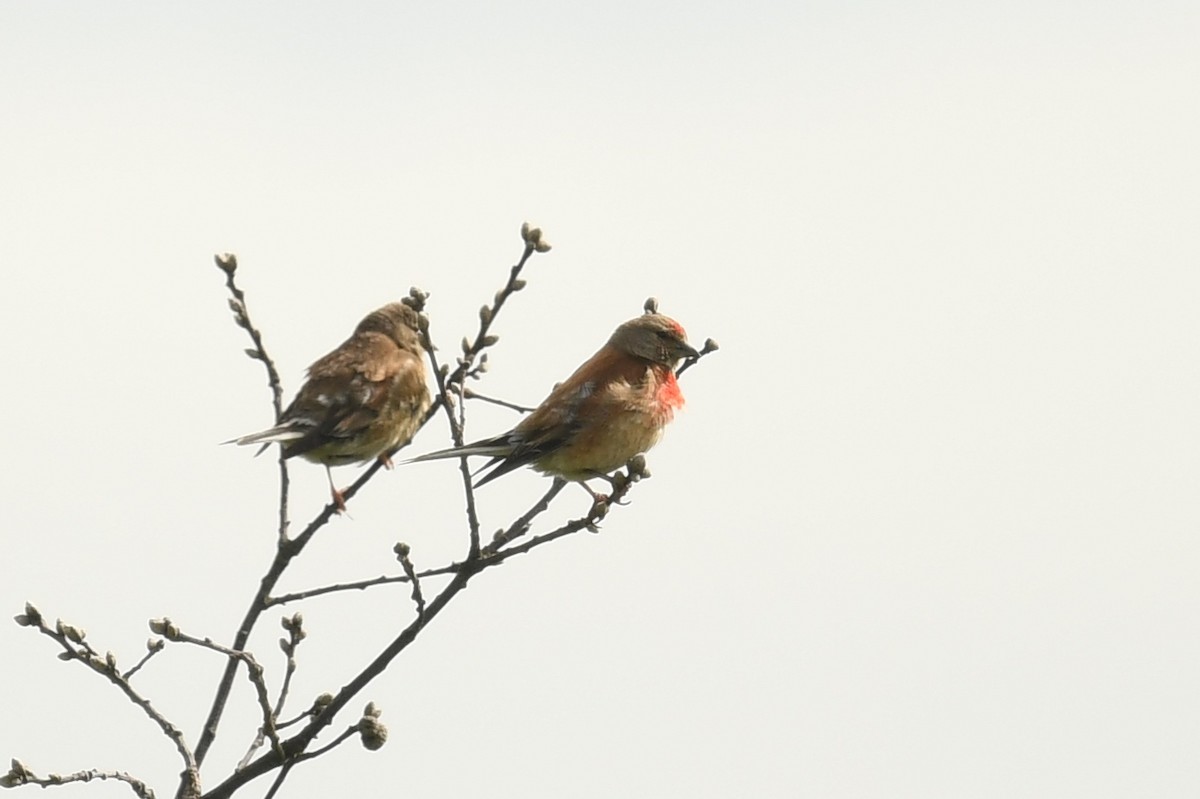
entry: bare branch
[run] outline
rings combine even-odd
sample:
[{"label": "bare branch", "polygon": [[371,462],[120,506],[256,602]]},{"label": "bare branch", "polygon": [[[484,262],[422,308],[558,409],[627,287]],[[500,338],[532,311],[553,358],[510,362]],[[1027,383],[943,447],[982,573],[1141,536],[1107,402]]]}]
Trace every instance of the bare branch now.
[{"label": "bare branch", "polygon": [[[464,445],[464,418],[461,413],[456,417],[454,411],[455,404],[462,406],[461,400],[456,400],[455,393],[461,390],[461,380],[470,356],[470,345],[465,337],[463,341],[464,357],[459,359],[460,372],[456,372],[460,383],[448,382],[446,378],[446,367],[439,365],[436,355],[436,348],[430,337],[428,319],[422,319],[421,329],[423,345],[427,352],[438,387],[440,404],[445,411],[449,423],[452,440],[457,448]],[[460,470],[464,484],[470,541],[468,559],[477,556],[479,549],[479,523],[475,506],[472,482],[466,458],[460,458]],[[481,325],[490,324],[491,315],[481,315],[481,319],[486,319]]]},{"label": "bare branch", "polygon": [[343,731],[340,735],[327,745],[311,752],[305,752],[298,755],[282,766],[271,787],[265,795],[263,799],[272,799],[294,766],[301,762],[315,758],[332,750],[362,731],[363,722],[361,721]]},{"label": "bare branch", "polygon": [[512,295],[525,287],[526,283],[519,276],[529,258],[536,252],[544,252],[549,248],[539,249],[538,243],[530,243],[527,238],[521,259],[510,270],[510,274],[506,284],[495,294],[492,306],[483,306],[480,311],[480,326],[473,341],[465,341],[463,357],[459,359],[458,366],[446,382],[462,384],[474,361],[485,349],[497,343],[498,338],[490,333],[491,326],[504,304]]},{"label": "bare branch", "polygon": [[[409,575],[389,575],[348,583],[335,584],[299,592],[291,593],[269,598],[266,602],[268,606],[281,605],[326,594],[347,591],[359,591],[380,585],[411,582]],[[417,577],[421,578],[456,573],[459,569],[461,564],[453,563],[446,566],[429,569],[417,573]]]},{"label": "bare branch", "polygon": [[295,612],[290,618],[286,616],[281,619],[281,624],[290,636],[286,639],[280,639],[280,646],[287,658],[285,674],[279,696],[276,702],[273,716],[277,719],[282,712],[286,702],[291,680],[296,668],[295,652],[300,643],[308,636],[303,627],[303,615]]},{"label": "bare branch", "polygon": [[[547,252],[550,248],[540,229],[525,223],[520,231],[525,245],[521,258],[510,270],[509,277],[505,284],[494,296],[492,304],[482,306],[479,313],[480,325],[473,341],[464,337],[462,343],[463,355],[457,359],[457,367],[447,378],[437,363],[426,324],[422,330],[451,430],[451,436],[455,446],[463,446],[463,431],[465,423],[465,408],[460,401],[459,416],[455,418],[453,406],[455,402],[453,394],[464,395],[465,379],[469,376],[477,378],[486,368],[484,350],[496,344],[500,338],[490,332],[493,322],[508,299],[527,285],[519,276],[529,258],[536,252]],[[460,462],[469,528],[469,548],[467,560],[478,558],[480,551],[480,533],[471,475],[467,461],[464,457]],[[481,362],[478,367],[474,367],[477,357]]]},{"label": "bare branch", "polygon": [[125,680],[129,680],[137,672],[155,655],[164,649],[166,643],[161,639],[150,638],[146,642],[147,652],[139,662],[122,675]]},{"label": "bare branch", "polygon": [[525,534],[529,530],[532,520],[549,508],[550,503],[566,485],[566,481],[560,478],[555,478],[548,492],[528,511],[507,528],[496,532],[491,543],[481,551],[484,557],[492,556],[510,541]]},{"label": "bare branch", "polygon": [[207,793],[205,799],[225,799],[247,782],[272,770],[301,755],[324,727],[330,724],[338,712],[372,680],[386,669],[389,664],[414,641],[422,629],[437,616],[455,595],[466,587],[470,579],[482,569],[487,562],[478,560],[463,565],[443,590],[428,604],[422,617],[414,620],[369,664],[320,710],[318,714],[295,735],[283,742],[284,755],[269,751]]},{"label": "bare branch", "polygon": [[[277,368],[265,348],[261,333],[253,324],[250,318],[244,292],[236,285],[235,276],[238,264],[236,254],[225,253],[215,256],[216,265],[226,274],[226,285],[232,297],[229,303],[236,324],[247,332],[255,347],[245,350],[248,356],[263,363],[272,395],[272,402],[276,422],[283,416],[283,387]],[[289,528],[288,505],[290,481],[287,463],[281,454],[278,461],[280,473],[279,521],[278,532],[280,539],[285,539]],[[197,756],[202,761],[201,749],[198,745]]]},{"label": "bare branch", "polygon": [[116,658],[110,651],[103,658],[85,641],[86,631],[58,620],[53,628],[49,627],[41,613],[32,604],[27,603],[23,614],[16,617],[18,625],[33,627],[39,632],[57,642],[63,650],[58,657],[63,660],[74,660],[83,664],[112,683],[152,720],[174,744],[185,766],[185,783],[193,789],[198,789],[198,783],[189,783],[193,778],[198,779],[197,764],[193,753],[185,743],[182,732],[163,716],[148,699],[139,694],[117,668]]},{"label": "bare branch", "polygon": [[395,545],[394,550],[406,576],[412,584],[412,598],[416,607],[418,620],[422,620],[424,615],[425,603],[421,590],[419,578],[409,557],[410,551],[410,546],[400,541]]},{"label": "bare branch", "polygon": [[270,704],[263,668],[249,651],[235,650],[216,643],[210,638],[197,638],[184,633],[173,622],[165,618],[150,620],[151,631],[163,636],[168,641],[192,644],[221,654],[233,661],[240,661],[246,664],[248,676],[256,694],[263,720],[262,730],[271,741],[274,748],[282,753],[280,741],[275,728],[274,717]]},{"label": "bare branch", "polygon": [[713,338],[707,338],[705,343],[696,356],[687,358],[679,367],[676,371],[676,378],[680,376],[688,369],[700,361],[705,356],[720,349],[718,344]]},{"label": "bare branch", "polygon": [[492,404],[507,408],[522,413],[529,413],[537,408],[522,405],[480,394],[468,386],[464,386],[462,390],[462,396],[466,399],[477,399]]},{"label": "bare branch", "polygon": [[142,781],[133,777],[126,772],[106,771],[95,769],[84,770],[65,775],[51,773],[45,778],[38,777],[17,760],[13,758],[9,773],[0,778],[0,787],[10,788],[28,784],[37,785],[44,788],[78,782],[89,782],[95,779],[102,780],[113,780],[126,783],[139,799],[155,799],[155,792]]}]

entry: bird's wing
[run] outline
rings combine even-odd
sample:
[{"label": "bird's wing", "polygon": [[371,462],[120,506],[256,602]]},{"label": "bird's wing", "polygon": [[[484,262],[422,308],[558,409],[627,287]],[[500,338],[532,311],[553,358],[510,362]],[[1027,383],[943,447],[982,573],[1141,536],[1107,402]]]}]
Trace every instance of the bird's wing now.
[{"label": "bird's wing", "polygon": [[[564,384],[557,387],[542,405],[514,429],[491,438],[479,440],[463,446],[433,451],[404,461],[404,464],[460,457],[482,456],[492,458],[477,470],[476,474],[487,470],[496,464],[502,464],[476,483],[481,485],[501,475],[528,463],[550,450],[566,442],[575,429],[571,419],[574,415],[566,405],[577,404],[591,394],[594,385],[586,383],[575,386],[575,390],[563,391]],[[540,426],[527,432],[526,423],[537,418]],[[545,407],[554,398],[558,407],[551,409]]]},{"label": "bird's wing", "polygon": [[618,397],[609,389],[615,385],[627,386],[645,379],[646,369],[644,364],[621,353],[610,346],[605,346],[575,371],[567,380],[556,386],[545,400],[507,436],[512,449],[506,456],[497,456],[479,471],[494,467],[475,485],[481,485],[517,468],[534,462],[554,451],[570,445],[581,431],[595,425],[604,426],[611,413],[623,410],[612,406]]},{"label": "bird's wing", "polygon": [[300,455],[333,440],[355,438],[378,418],[393,395],[409,387],[411,395],[416,396],[425,392],[423,366],[418,356],[399,347],[387,337],[372,332],[357,335],[310,367],[308,380],[283,416],[304,433],[288,445],[288,456]]}]

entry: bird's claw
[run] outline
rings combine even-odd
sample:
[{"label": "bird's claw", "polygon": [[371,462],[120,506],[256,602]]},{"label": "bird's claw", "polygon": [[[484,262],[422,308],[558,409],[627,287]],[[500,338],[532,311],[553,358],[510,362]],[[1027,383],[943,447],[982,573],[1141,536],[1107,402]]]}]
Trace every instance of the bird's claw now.
[{"label": "bird's claw", "polygon": [[347,510],[345,499],[343,493],[334,487],[331,492],[332,496],[332,503],[335,507],[335,512],[340,515],[345,514]]},{"label": "bird's claw", "polygon": [[608,496],[603,494],[595,494],[593,504],[587,516],[587,528],[593,532],[599,532],[595,524],[607,516],[610,506],[610,501]]}]

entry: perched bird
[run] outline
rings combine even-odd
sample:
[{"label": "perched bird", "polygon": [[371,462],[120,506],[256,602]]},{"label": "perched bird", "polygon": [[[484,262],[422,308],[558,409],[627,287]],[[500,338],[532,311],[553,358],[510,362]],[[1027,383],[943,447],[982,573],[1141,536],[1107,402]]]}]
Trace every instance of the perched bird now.
[{"label": "perched bird", "polygon": [[553,390],[537,408],[509,432],[464,446],[425,454],[407,462],[478,455],[492,458],[475,473],[488,472],[475,483],[477,487],[524,465],[566,480],[580,482],[596,477],[604,477],[653,446],[684,401],[673,369],[681,359],[699,355],[686,341],[685,331],[677,322],[661,314],[648,313],[620,325],[602,348]]},{"label": "perched bird", "polygon": [[330,467],[378,458],[390,468],[389,453],[410,439],[431,403],[416,311],[399,301],[375,310],[361,321],[350,338],[309,367],[307,379],[275,427],[226,442],[242,445],[263,443],[261,451],[271,443],[281,443],[283,458],[299,456],[326,467],[333,499],[339,510],[345,510],[344,498],[333,482]]}]

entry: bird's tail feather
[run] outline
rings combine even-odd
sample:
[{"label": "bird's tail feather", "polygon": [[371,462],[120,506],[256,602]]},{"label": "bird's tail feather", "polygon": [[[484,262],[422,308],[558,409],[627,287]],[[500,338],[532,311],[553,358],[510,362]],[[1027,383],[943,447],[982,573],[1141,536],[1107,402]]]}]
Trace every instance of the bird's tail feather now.
[{"label": "bird's tail feather", "polygon": [[405,464],[443,459],[474,456],[501,457],[511,452],[512,446],[510,442],[498,440],[488,440],[456,448],[451,448],[427,453],[404,461]]},{"label": "bird's tail feather", "polygon": [[293,427],[277,427],[228,440],[220,443],[229,444],[246,445],[260,443],[267,445],[274,443],[284,443],[302,438],[305,434],[305,430],[300,430]]}]

